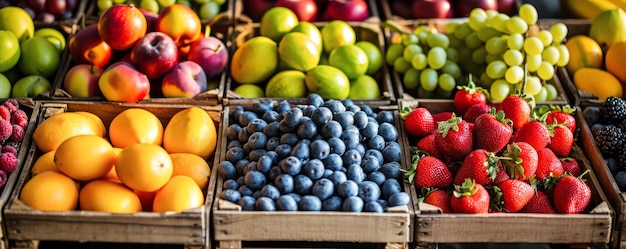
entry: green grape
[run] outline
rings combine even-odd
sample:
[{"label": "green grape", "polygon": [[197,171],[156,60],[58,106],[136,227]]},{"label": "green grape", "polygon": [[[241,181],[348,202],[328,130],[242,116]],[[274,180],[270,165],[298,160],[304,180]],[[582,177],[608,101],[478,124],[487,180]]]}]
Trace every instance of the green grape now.
[{"label": "green grape", "polygon": [[486,14],[482,15],[478,14],[474,15],[470,15],[468,19],[468,23],[470,27],[472,30],[477,31],[481,29],[487,25],[487,18]]},{"label": "green grape", "polygon": [[423,88],[423,86],[419,86],[417,92],[417,96],[418,98],[427,99],[431,99],[435,98],[435,91],[429,91]]},{"label": "green grape", "polygon": [[570,57],[569,51],[565,45],[563,44],[557,44],[555,45],[559,52],[559,58],[557,62],[556,61],[556,65],[560,67],[564,67],[568,64]]},{"label": "green grape", "polygon": [[541,65],[542,61],[541,55],[526,55],[526,65],[529,72],[536,72],[540,65]]},{"label": "green grape", "polygon": [[521,50],[523,47],[524,42],[524,38],[522,34],[512,34],[508,37],[507,41],[507,45],[509,49]]},{"label": "green grape", "polygon": [[430,33],[428,37],[427,38],[427,43],[429,47],[440,47],[444,48],[444,49],[449,47],[450,42],[448,38],[445,34],[435,33]]},{"label": "green grape", "polygon": [[473,51],[469,49],[465,48],[465,49],[458,50],[459,54],[459,62],[470,62],[472,59],[472,55]]},{"label": "green grape", "polygon": [[97,0],[96,2],[96,6],[97,6],[99,10],[105,10],[113,6],[114,5],[112,0]]},{"label": "green grape", "polygon": [[506,51],[507,47],[507,41],[503,39],[500,37],[492,37],[487,41],[485,45],[486,51],[490,54],[492,54],[497,55],[502,54]]},{"label": "green grape", "polygon": [[425,68],[428,64],[426,55],[422,53],[423,54],[418,54],[413,57],[411,61],[411,63],[412,67],[418,70],[421,70]]},{"label": "green grape", "polygon": [[558,96],[558,92],[555,86],[549,83],[548,83],[543,87],[546,89],[547,93],[547,101],[552,101],[556,100],[557,96]]},{"label": "green grape", "polygon": [[550,46],[544,48],[544,49],[541,55],[542,55],[542,60],[547,62],[553,65],[556,65],[560,57],[560,51],[554,46],[550,45]]},{"label": "green grape", "polygon": [[537,74],[541,79],[546,80],[552,79],[554,75],[554,66],[548,62],[544,61],[543,61],[537,70]]},{"label": "green grape", "polygon": [[490,87],[495,80],[487,76],[488,75],[484,72],[480,74],[479,81],[480,86],[486,89]]},{"label": "green grape", "polygon": [[439,76],[438,81],[438,87],[445,91],[451,91],[455,89],[456,87],[456,83],[455,79],[452,75],[445,73],[443,73]]},{"label": "green grape", "polygon": [[541,80],[536,76],[528,76],[526,80],[525,88],[524,89],[524,93],[535,95],[541,90],[542,86]]},{"label": "green grape", "polygon": [[507,33],[509,32],[507,28],[507,22],[510,18],[509,16],[503,13],[500,13],[492,18],[489,22],[489,25],[495,29],[500,32]]},{"label": "green grape", "polygon": [[429,30],[424,30],[417,33],[418,39],[419,37],[420,44],[422,44],[426,45],[427,43],[427,37],[429,36],[430,32]]},{"label": "green grape", "polygon": [[489,9],[485,11],[487,16],[487,19],[490,20],[499,14],[501,13],[496,10],[492,9]]},{"label": "green grape", "polygon": [[431,68],[427,68],[423,70],[422,71],[420,75],[420,84],[425,90],[429,91],[433,91],[436,89],[438,82],[438,74],[436,70]]},{"label": "green grape", "polygon": [[407,70],[411,68],[411,63],[407,61],[402,57],[399,57],[394,61],[393,66],[395,71],[399,73],[404,74]]},{"label": "green grape", "polygon": [[540,89],[539,87],[539,91],[538,93],[533,95],[534,98],[535,96],[535,102],[546,102],[548,99],[548,92],[545,88],[541,87]]},{"label": "green grape", "polygon": [[557,23],[553,25],[552,25],[549,30],[553,37],[553,43],[557,44],[561,44],[563,42],[567,35],[568,31],[568,29],[566,25],[562,23]]},{"label": "green grape", "polygon": [[451,75],[452,77],[456,79],[460,78],[462,73],[460,68],[457,63],[454,62],[450,60],[447,60],[445,64],[441,69],[441,72],[447,74]]},{"label": "green grape", "polygon": [[449,46],[449,48],[454,48],[458,49],[464,46],[464,40],[462,39],[457,38],[456,36],[451,33],[451,35],[448,35],[449,41],[450,41]]},{"label": "green grape", "polygon": [[521,34],[525,33],[528,29],[528,25],[523,19],[518,16],[514,16],[507,20],[506,26],[509,32],[515,34]]},{"label": "green grape", "polygon": [[516,84],[521,82],[524,76],[524,70],[519,66],[512,66],[508,68],[505,73],[505,79],[508,83],[512,84]]},{"label": "green grape", "polygon": [[509,66],[518,66],[522,64],[524,59],[524,56],[522,52],[518,50],[512,49],[508,49],[503,55],[503,59],[505,63]]},{"label": "green grape", "polygon": [[519,17],[525,21],[528,25],[533,25],[536,23],[538,18],[538,14],[536,9],[533,5],[525,3],[521,5],[518,11]]},{"label": "green grape", "polygon": [[417,35],[416,34],[408,33],[404,33],[406,34],[402,34],[401,39],[402,37],[402,44],[406,46],[413,44],[417,44],[419,43],[419,39]]},{"label": "green grape", "polygon": [[465,45],[470,49],[475,49],[482,46],[483,43],[482,43],[478,37],[477,33],[473,32],[472,33],[466,36],[465,39]]},{"label": "green grape", "polygon": [[402,57],[404,49],[405,46],[401,43],[394,43],[396,44],[392,44],[388,47],[387,52],[385,56],[386,61],[388,65],[393,65],[396,59]]},{"label": "green grape", "polygon": [[485,42],[489,40],[490,38],[497,37],[501,36],[501,32],[491,27],[484,27],[477,31],[478,38],[483,42]]},{"label": "green grape", "polygon": [[433,47],[428,51],[427,56],[427,60],[429,67],[435,69],[439,69],[444,66],[445,63],[447,59],[447,57],[446,53],[444,49],[440,47]]},{"label": "green grape", "polygon": [[422,54],[423,52],[422,48],[419,45],[415,44],[411,44],[407,46],[406,45],[403,51],[403,58],[407,61],[411,61],[414,56],[418,54]]},{"label": "green grape", "polygon": [[551,33],[547,30],[540,30],[535,36],[541,40],[544,47],[551,45],[553,41],[553,37]]},{"label": "green grape", "polygon": [[447,59],[456,62],[458,62],[459,58],[459,54],[456,48],[450,47],[449,46],[446,50]]},{"label": "green grape", "polygon": [[406,72],[403,77],[403,81],[402,82],[404,87],[408,89],[416,89],[419,85],[420,81],[420,71],[417,70],[413,68],[409,68]]},{"label": "green grape", "polygon": [[511,89],[511,85],[509,83],[502,79],[498,79],[493,82],[490,87],[490,94],[492,102],[500,102],[506,98],[510,93]]},{"label": "green grape", "polygon": [[454,31],[454,36],[459,39],[465,39],[469,34],[473,32],[468,23],[466,22],[464,22],[458,26]]},{"label": "green grape", "polygon": [[544,49],[543,44],[539,38],[535,37],[529,37],[524,40],[523,48],[527,55],[540,55],[543,50]]},{"label": "green grape", "polygon": [[482,17],[487,18],[487,14],[485,10],[481,8],[475,8],[471,10],[469,14],[469,17],[475,16],[479,16]]},{"label": "green grape", "polygon": [[503,78],[508,67],[503,61],[497,60],[488,64],[486,70],[487,76],[488,76],[493,79],[499,79]]},{"label": "green grape", "polygon": [[486,61],[485,59],[487,55],[487,52],[485,48],[483,47],[482,47],[475,49],[472,53],[472,60],[474,63],[481,64],[485,63]]},{"label": "green grape", "polygon": [[447,34],[453,34],[456,29],[461,23],[459,22],[449,21],[451,22],[446,22],[444,26],[444,32]]},{"label": "green grape", "polygon": [[498,60],[502,61],[503,59],[502,60],[502,55],[498,54],[497,55],[493,54],[487,54],[485,58],[485,62],[488,64],[494,61],[498,61]]}]

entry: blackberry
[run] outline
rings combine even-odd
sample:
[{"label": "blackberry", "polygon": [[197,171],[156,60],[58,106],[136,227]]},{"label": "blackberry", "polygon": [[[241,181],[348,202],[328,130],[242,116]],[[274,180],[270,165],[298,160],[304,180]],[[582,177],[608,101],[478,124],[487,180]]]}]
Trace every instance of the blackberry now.
[{"label": "blackberry", "polygon": [[595,139],[596,143],[603,155],[608,156],[613,156],[617,155],[621,152],[623,147],[624,147],[625,141],[621,128],[617,127],[613,125],[607,125],[604,127],[595,134]]},{"label": "blackberry", "polygon": [[600,108],[600,112],[602,121],[606,124],[620,124],[626,117],[626,103],[619,98],[613,97],[614,96],[607,98]]}]

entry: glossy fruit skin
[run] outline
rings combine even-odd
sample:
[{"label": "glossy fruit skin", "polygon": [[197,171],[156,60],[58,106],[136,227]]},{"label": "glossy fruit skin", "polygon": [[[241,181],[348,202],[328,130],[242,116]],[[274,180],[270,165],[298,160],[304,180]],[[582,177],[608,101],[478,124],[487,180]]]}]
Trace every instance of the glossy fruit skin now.
[{"label": "glossy fruit skin", "polygon": [[150,93],[150,82],[145,74],[141,73],[132,65],[126,62],[116,62],[108,67],[101,76],[99,80],[99,86],[101,91],[107,100],[112,101],[135,103],[145,98]]},{"label": "glossy fruit skin", "polygon": [[279,6],[288,8],[292,10],[297,16],[299,21],[304,21],[308,22],[316,20],[318,11],[318,7],[314,0],[279,0],[275,2],[275,6]]},{"label": "glossy fruit skin", "polygon": [[488,113],[480,115],[474,122],[475,125],[473,130],[474,148],[483,149],[492,152],[498,152],[508,144],[513,134],[513,130],[510,120],[503,115],[505,114],[501,111],[497,113]]},{"label": "glossy fruit skin", "polygon": [[587,184],[580,179],[572,176],[565,176],[558,181],[554,189],[554,205],[557,212],[560,213],[572,214],[581,213],[585,210],[591,199],[591,189]]},{"label": "glossy fruit skin", "polygon": [[576,72],[578,69],[587,67],[594,68],[601,68],[603,61],[603,52],[599,44],[591,38],[587,36],[582,35],[578,35],[570,38],[564,43],[570,55],[570,59],[568,64],[566,66],[567,70],[572,74]]},{"label": "glossy fruit skin", "polygon": [[490,197],[488,192],[483,185],[475,184],[471,179],[466,179],[463,185],[455,185],[455,191],[454,191],[450,201],[450,205],[453,212],[460,213],[488,213],[489,209],[489,205]]},{"label": "glossy fruit skin", "polygon": [[134,65],[150,79],[156,79],[162,76],[173,68],[178,64],[178,48],[174,41],[166,34],[159,32],[149,32],[134,45],[131,51],[131,60]]},{"label": "glossy fruit skin", "polygon": [[160,11],[156,24],[156,30],[164,33],[170,36],[180,48],[186,47],[202,37],[202,26],[198,15],[191,9],[185,5],[177,4],[173,4]]},{"label": "glossy fruit skin", "polygon": [[146,34],[147,30],[147,25],[146,18],[140,10],[133,5],[115,5],[106,10],[100,17],[97,24],[100,37],[115,50],[123,51],[132,48],[132,46]]},{"label": "glossy fruit skin", "polygon": [[430,156],[426,156],[419,159],[416,166],[415,177],[413,180],[414,183],[417,188],[444,188],[449,187],[452,183],[453,177],[447,166],[440,160],[434,157]]},{"label": "glossy fruit skin", "polygon": [[67,176],[61,173],[53,171],[47,171],[39,174],[30,179],[23,187],[20,194],[20,200],[29,206],[38,210],[47,211],[66,211],[73,210],[77,207],[79,194],[78,186],[74,180]]},{"label": "glossy fruit skin", "polygon": [[203,69],[208,80],[214,79],[224,71],[229,62],[228,49],[222,41],[215,37],[212,36],[208,37],[202,38],[192,43],[187,59],[198,63]]},{"label": "glossy fruit skin", "polygon": [[508,179],[497,185],[501,190],[503,195],[503,199],[504,203],[503,208],[509,212],[517,212],[521,210],[533,197],[535,195],[535,191],[531,185],[524,181],[520,180],[512,179]]},{"label": "glossy fruit skin", "polygon": [[523,126],[529,120],[531,113],[531,108],[528,102],[521,96],[509,95],[502,102],[497,109],[499,112],[500,110],[504,111],[506,117],[509,118],[512,122],[513,129],[517,129]]},{"label": "glossy fruit skin", "polygon": [[111,59],[113,51],[109,44],[103,41],[98,32],[98,28],[97,24],[91,24],[71,37],[68,45],[71,58],[74,63],[79,64],[91,64],[98,67],[103,68],[108,65]]},{"label": "glossy fruit skin", "polygon": [[442,154],[456,161],[461,161],[473,150],[473,129],[470,124],[458,117],[453,117],[447,121],[439,124],[435,136],[435,142]]}]

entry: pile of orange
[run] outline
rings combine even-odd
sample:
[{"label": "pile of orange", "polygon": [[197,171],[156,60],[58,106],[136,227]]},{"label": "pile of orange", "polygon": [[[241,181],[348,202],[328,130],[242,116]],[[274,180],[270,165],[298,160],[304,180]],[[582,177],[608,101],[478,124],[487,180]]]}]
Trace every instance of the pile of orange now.
[{"label": "pile of orange", "polygon": [[211,170],[207,161],[215,152],[217,138],[215,125],[209,114],[201,108],[191,107],[180,111],[173,116],[165,128],[157,116],[146,110],[138,108],[127,109],[116,115],[107,128],[98,116],[87,112],[66,112],[57,114],[45,120],[38,125],[33,134],[33,140],[42,154],[36,161],[31,169],[31,177],[23,187],[20,193],[20,200],[27,205],[38,210],[53,211],[85,210],[118,213],[131,213],[144,211],[161,212],[179,212],[204,205],[204,198]]}]

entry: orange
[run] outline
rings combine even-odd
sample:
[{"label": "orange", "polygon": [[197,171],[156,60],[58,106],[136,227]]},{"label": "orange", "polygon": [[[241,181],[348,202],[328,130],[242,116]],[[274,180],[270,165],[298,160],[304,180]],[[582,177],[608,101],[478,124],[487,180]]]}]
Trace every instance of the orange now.
[{"label": "orange", "polygon": [[621,84],[617,78],[610,73],[606,71],[601,69],[591,68],[582,68],[574,73],[573,80],[575,85],[577,89],[594,94],[596,96],[602,101],[606,99],[611,96],[622,97],[623,88]]},{"label": "orange", "polygon": [[101,118],[94,114],[90,112],[84,111],[75,111],[77,112],[73,112],[73,113],[81,115],[87,117],[93,124],[99,134],[95,134],[104,137],[106,134],[106,128]]},{"label": "orange", "polygon": [[115,213],[130,213],[141,212],[142,208],[140,200],[133,190],[132,190],[120,183],[106,180],[92,180],[82,188],[79,194],[80,209],[88,211],[97,211]]},{"label": "orange", "polygon": [[25,204],[35,209],[45,211],[66,211],[73,210],[77,207],[79,192],[78,186],[74,180],[67,176],[61,173],[53,171],[46,171],[32,177],[23,187],[20,194],[20,200]]},{"label": "orange", "polygon": [[161,145],[163,137],[163,127],[161,121],[152,113],[144,109],[138,108],[131,108],[123,111],[114,117],[109,126],[109,135],[112,145],[116,147],[123,148],[139,143],[145,143]]},{"label": "orange", "polygon": [[173,172],[173,164],[170,156],[162,147],[152,144],[136,144],[125,148],[119,153],[115,161],[116,174],[122,183],[135,190],[147,192],[156,191],[165,185],[171,177]]},{"label": "orange", "polygon": [[183,175],[187,176],[191,178],[197,183],[199,187],[203,190],[207,187],[211,171],[211,170],[207,162],[202,158],[194,154],[188,153],[171,153],[170,156],[172,160],[173,164],[173,175]]},{"label": "orange", "polygon": [[55,164],[54,159],[54,155],[56,151],[50,151],[40,156],[35,162],[32,168],[31,167],[31,172],[32,176],[34,176],[45,171],[54,171],[59,172],[59,171]]},{"label": "orange", "polygon": [[569,73],[571,74],[575,73],[578,69],[587,67],[594,68],[601,68],[603,64],[603,53],[601,48],[597,42],[591,38],[587,36],[583,35],[577,35],[565,41],[565,45],[568,50],[570,57],[569,61],[566,67]]},{"label": "orange", "polygon": [[213,155],[217,145],[217,132],[215,124],[208,112],[198,107],[190,107],[176,113],[170,120],[165,129],[163,139],[163,147],[170,153],[192,153],[206,159]]},{"label": "orange", "polygon": [[202,191],[192,179],[186,176],[179,175],[177,176],[173,176],[162,188],[158,190],[154,198],[153,207],[153,212],[166,212],[170,211],[175,212],[180,212],[192,208],[201,207],[204,203],[204,196]]},{"label": "orange", "polygon": [[56,151],[54,158],[55,164],[60,171],[76,180],[83,181],[88,181],[105,176],[111,169],[115,161],[115,154],[110,143],[102,137],[91,135],[79,135],[68,139],[61,143]]},{"label": "orange", "polygon": [[623,41],[612,44],[607,51],[605,57],[605,62],[606,70],[613,74],[615,76],[622,82],[626,82],[626,66],[623,62],[622,59],[626,58],[626,41]]},{"label": "orange", "polygon": [[66,139],[77,135],[94,135],[99,136],[101,131],[95,126],[93,121],[85,116],[71,112],[64,112],[62,113],[56,114],[41,122],[35,129],[32,137],[34,142],[41,151],[45,153],[54,150]]},{"label": "orange", "polygon": [[[114,181],[118,182],[121,182],[118,177],[115,169],[115,164],[111,169],[111,170],[101,179]],[[116,157],[122,149],[114,147],[113,150],[115,154]]]},{"label": "orange", "polygon": [[139,198],[141,202],[142,207],[142,211],[148,212],[152,212],[153,201],[157,191],[150,192],[146,192],[134,190],[135,193]]}]

